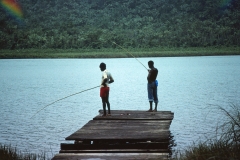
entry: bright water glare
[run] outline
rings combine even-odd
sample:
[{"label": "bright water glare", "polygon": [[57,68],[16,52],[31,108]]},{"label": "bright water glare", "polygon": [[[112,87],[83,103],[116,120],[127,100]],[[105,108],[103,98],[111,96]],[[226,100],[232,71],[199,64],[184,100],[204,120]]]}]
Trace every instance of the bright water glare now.
[{"label": "bright water glare", "polygon": [[[80,128],[86,123],[98,114],[98,110],[102,108],[98,88],[90,90],[68,98],[47,107],[32,117],[37,111],[50,103],[67,96],[99,85],[101,80],[101,72],[98,65],[102,62],[107,63],[107,68],[113,75],[115,82],[111,85],[110,96],[111,110],[149,110],[149,105],[147,95],[147,70],[137,61],[133,58],[124,58],[122,59],[26,59],[0,60],[0,138],[0,144],[10,144],[23,152],[40,153],[44,152],[51,157],[58,153],[60,149],[60,143],[68,143],[65,138]],[[174,111],[174,117],[170,129],[174,137],[178,149],[183,149],[193,143],[198,141],[216,137],[216,126],[222,122],[223,114],[218,108],[218,106],[228,109],[232,104],[240,106],[240,56],[212,56],[208,57],[194,57],[138,58],[146,67],[149,60],[153,60],[159,71],[158,79],[159,83],[158,93],[159,101],[159,105],[158,110]]]}]

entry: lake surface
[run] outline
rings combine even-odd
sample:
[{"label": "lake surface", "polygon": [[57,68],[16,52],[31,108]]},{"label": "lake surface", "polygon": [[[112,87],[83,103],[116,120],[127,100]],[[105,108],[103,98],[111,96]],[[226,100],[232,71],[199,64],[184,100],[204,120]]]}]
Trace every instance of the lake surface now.
[{"label": "lake surface", "polygon": [[[10,144],[23,152],[40,153],[45,152],[51,157],[58,153],[60,149],[60,143],[66,143],[65,138],[80,128],[86,123],[98,114],[98,110],[102,108],[101,101],[98,88],[87,91],[55,103],[38,112],[33,118],[34,114],[45,106],[57,100],[67,96],[99,85],[101,80],[101,72],[98,65],[102,62],[107,63],[107,68],[113,75],[115,82],[111,84],[110,101],[112,110],[149,110],[149,105],[146,84],[147,71],[135,58],[123,58],[121,59],[22,59],[0,60],[0,143],[5,144]],[[159,103],[158,110],[165,110],[174,112],[174,117],[170,129],[177,145],[176,149],[183,149],[191,144],[200,140],[205,140],[216,137],[216,127],[224,121],[224,114],[217,108],[220,106],[228,110],[232,104],[240,106],[240,56],[211,56],[209,57],[187,57],[143,58],[138,58],[147,68],[147,62],[152,59],[159,71],[158,79],[159,83],[158,91]]]}]

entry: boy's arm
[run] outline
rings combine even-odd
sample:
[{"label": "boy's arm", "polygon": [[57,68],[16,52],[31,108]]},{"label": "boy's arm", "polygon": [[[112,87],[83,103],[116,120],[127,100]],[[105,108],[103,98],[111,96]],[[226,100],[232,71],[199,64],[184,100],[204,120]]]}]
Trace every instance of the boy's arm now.
[{"label": "boy's arm", "polygon": [[110,76],[109,84],[114,82],[114,80],[112,76]]},{"label": "boy's arm", "polygon": [[114,82],[114,80],[112,79],[110,79],[109,84]]}]

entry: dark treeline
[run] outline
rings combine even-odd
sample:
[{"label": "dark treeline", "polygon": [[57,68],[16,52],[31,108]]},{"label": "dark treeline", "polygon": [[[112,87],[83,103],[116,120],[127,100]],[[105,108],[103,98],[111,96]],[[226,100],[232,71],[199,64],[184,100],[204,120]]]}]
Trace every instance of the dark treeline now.
[{"label": "dark treeline", "polygon": [[240,0],[157,0],[62,0],[15,0],[20,3],[24,16],[23,21],[16,22],[13,17],[10,17],[3,7],[0,7],[0,49],[24,49],[29,48],[44,49],[48,48],[65,49],[92,48],[96,49],[101,48],[112,48],[117,47],[111,42],[115,42],[124,47],[142,48],[159,47],[197,47],[220,46],[240,46]]}]

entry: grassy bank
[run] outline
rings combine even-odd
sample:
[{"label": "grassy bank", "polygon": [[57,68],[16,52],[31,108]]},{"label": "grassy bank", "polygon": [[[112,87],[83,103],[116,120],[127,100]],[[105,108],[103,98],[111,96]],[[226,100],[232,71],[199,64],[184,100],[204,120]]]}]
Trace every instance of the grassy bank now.
[{"label": "grassy bank", "polygon": [[240,47],[207,47],[203,48],[197,47],[195,48],[146,48],[142,49],[138,48],[122,49],[124,48],[112,49],[32,49],[10,50],[0,50],[0,59],[34,58],[128,58],[133,56],[136,57],[165,57],[188,56],[206,56],[229,55],[240,55]]},{"label": "grassy bank", "polygon": [[13,146],[9,145],[8,146],[0,144],[0,159],[3,160],[49,160],[51,159],[47,157],[44,153],[42,154],[23,153],[20,151],[15,148],[17,147],[11,147]]},{"label": "grassy bank", "polygon": [[173,158],[175,160],[239,160],[240,158],[240,106],[233,106],[235,105],[231,106],[231,110],[227,110],[220,107],[219,108],[227,118],[227,121],[224,122],[219,126],[216,128],[223,133],[218,138],[214,139],[209,139],[209,140],[205,142],[201,142],[197,144],[194,144],[182,152],[175,153],[175,157],[174,155]]}]

